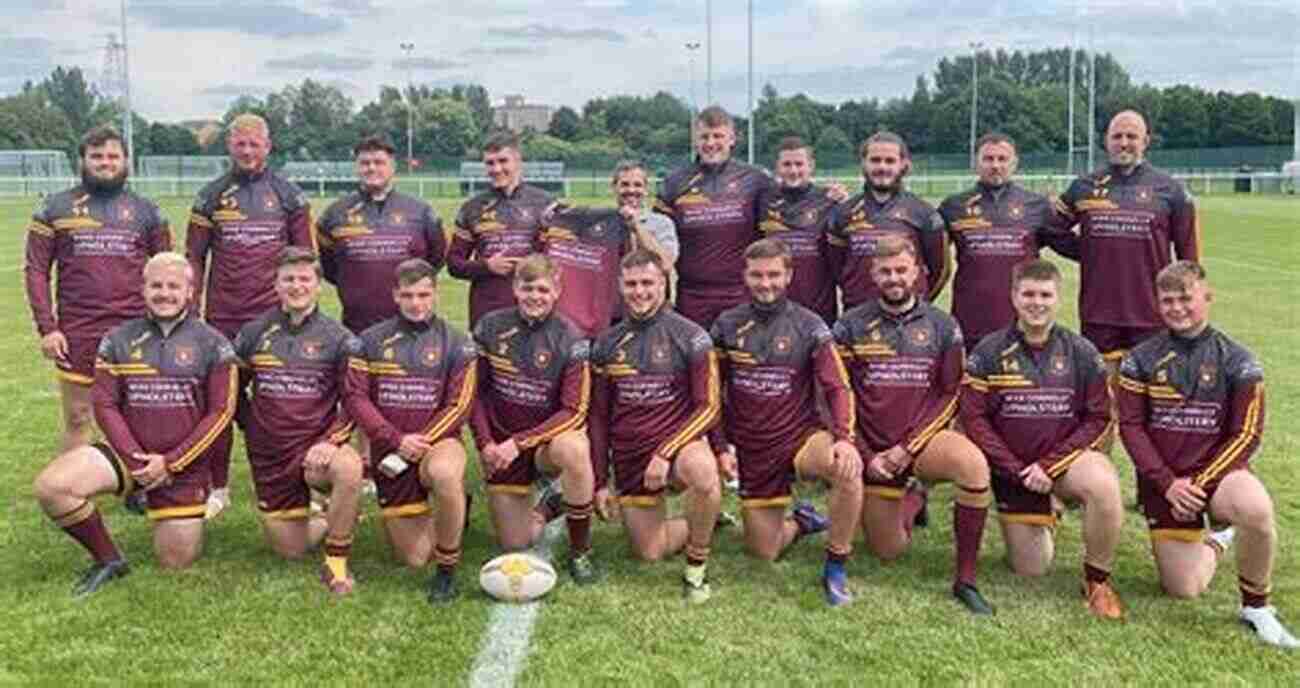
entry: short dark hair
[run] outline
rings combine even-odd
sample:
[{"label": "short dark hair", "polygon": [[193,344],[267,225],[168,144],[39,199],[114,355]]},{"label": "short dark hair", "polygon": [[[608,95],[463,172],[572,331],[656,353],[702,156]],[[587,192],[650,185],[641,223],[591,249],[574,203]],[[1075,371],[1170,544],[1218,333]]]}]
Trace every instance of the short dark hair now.
[{"label": "short dark hair", "polygon": [[1207,274],[1203,267],[1198,263],[1186,260],[1177,260],[1164,268],[1156,275],[1156,291],[1161,292],[1182,292],[1186,291],[1190,283],[1207,281]]},{"label": "short dark hair", "polygon": [[615,183],[622,174],[634,170],[641,170],[648,180],[649,175],[643,163],[638,160],[623,160],[617,164],[613,172],[611,181]]},{"label": "short dark hair", "polygon": [[1013,266],[1011,282],[1013,291],[1022,280],[1046,281],[1053,281],[1059,286],[1062,280],[1062,275],[1055,264],[1045,259],[1034,259]]},{"label": "short dark hair", "polygon": [[734,119],[720,106],[715,105],[704,108],[697,116],[696,121],[700,124],[708,128],[727,127],[734,130]]},{"label": "short dark hair", "polygon": [[318,279],[323,277],[323,272],[316,253],[311,249],[300,246],[287,246],[281,250],[277,262],[277,271],[281,268],[298,265],[309,265],[313,267]]},{"label": "short dark hair", "polygon": [[484,143],[482,150],[486,153],[496,152],[505,149],[512,149],[517,152],[521,152],[519,137],[508,131],[499,131],[488,136]]},{"label": "short dark hair", "polygon": [[887,234],[876,241],[874,259],[884,259],[904,254],[910,254],[914,261],[919,259],[917,248],[912,240],[904,236],[893,234]]},{"label": "short dark hair", "polygon": [[985,145],[992,144],[1006,144],[1011,146],[1014,152],[1018,153],[1018,149],[1014,141],[1009,135],[999,132],[991,132],[983,134],[977,141],[975,148],[977,154]]},{"label": "short dark hair", "polygon": [[666,279],[668,275],[668,269],[663,260],[659,254],[644,247],[639,247],[626,254],[620,262],[620,269],[627,269],[649,265],[653,265]]},{"label": "short dark hair", "polygon": [[78,156],[84,158],[86,152],[89,148],[102,146],[110,141],[117,141],[122,148],[124,156],[129,156],[129,151],[126,150],[125,140],[118,130],[108,125],[102,125],[91,129],[81,138],[78,149]]},{"label": "short dark hair", "polygon": [[395,270],[398,286],[409,286],[416,283],[425,278],[429,278],[433,283],[437,284],[437,270],[426,260],[419,258],[409,258],[398,264]]},{"label": "short dark hair", "polygon": [[905,140],[899,135],[891,131],[883,130],[875,133],[868,137],[861,145],[859,151],[860,159],[865,159],[870,145],[875,144],[893,144],[899,146],[900,156],[903,159],[910,159],[910,150]]},{"label": "short dark hair", "polygon": [[807,144],[799,136],[787,136],[782,139],[778,145],[776,151],[778,156],[783,152],[790,151],[805,150],[810,160],[814,157],[814,152],[812,147]]},{"label": "short dark hair", "polygon": [[390,157],[396,155],[397,149],[388,137],[382,134],[373,134],[362,137],[353,147],[353,153],[354,157],[358,156],[363,152],[369,152],[382,151],[387,153]]},{"label": "short dark hair", "polygon": [[787,269],[793,267],[792,255],[787,245],[778,239],[770,238],[764,238],[751,243],[744,252],[745,261],[774,258],[781,258],[784,265]]}]

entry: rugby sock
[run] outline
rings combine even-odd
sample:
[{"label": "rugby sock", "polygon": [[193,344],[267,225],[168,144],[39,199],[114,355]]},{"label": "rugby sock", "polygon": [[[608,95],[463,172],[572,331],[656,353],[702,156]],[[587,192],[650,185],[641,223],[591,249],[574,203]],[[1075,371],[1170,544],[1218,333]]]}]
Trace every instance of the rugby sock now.
[{"label": "rugby sock", "polygon": [[343,580],[348,576],[347,565],[353,539],[352,534],[339,537],[327,535],[324,541],[325,564],[336,580]]},{"label": "rugby sock", "polygon": [[594,500],[586,503],[576,505],[565,502],[566,522],[569,537],[570,551],[576,554],[585,553],[591,549],[590,536],[590,529],[592,516],[594,512]]},{"label": "rugby sock", "polygon": [[1085,580],[1094,583],[1104,583],[1108,581],[1110,575],[1109,571],[1093,565],[1085,561],[1083,565],[1083,571]]},{"label": "rugby sock", "polygon": [[233,433],[232,426],[227,426],[209,447],[208,453],[211,463],[211,476],[212,487],[219,489],[229,487],[229,472],[233,441]]},{"label": "rugby sock", "polygon": [[51,517],[54,522],[70,536],[86,548],[98,564],[122,559],[122,555],[112,540],[95,505],[89,501],[85,501],[75,509],[59,516]]},{"label": "rugby sock", "polygon": [[825,547],[825,567],[827,571],[838,569],[842,570],[850,555],[852,550],[851,544],[840,548],[828,542]]},{"label": "rugby sock", "polygon": [[954,534],[956,549],[956,582],[975,585],[979,551],[991,497],[989,487],[973,488],[957,485],[955,491],[954,514]]},{"label": "rugby sock", "polygon": [[461,554],[461,550],[459,546],[450,549],[444,548],[440,545],[435,545],[434,557],[438,570],[448,573],[454,573],[460,561]]},{"label": "rugby sock", "polygon": [[928,495],[925,490],[910,490],[905,490],[900,500],[900,515],[904,531],[910,540],[916,516],[925,508]]},{"label": "rugby sock", "polygon": [[685,554],[688,567],[701,567],[705,565],[710,555],[710,546],[697,546],[688,542],[685,546]]},{"label": "rugby sock", "polygon": [[1263,607],[1268,606],[1271,585],[1269,582],[1257,583],[1249,580],[1239,575],[1238,580],[1242,607]]}]

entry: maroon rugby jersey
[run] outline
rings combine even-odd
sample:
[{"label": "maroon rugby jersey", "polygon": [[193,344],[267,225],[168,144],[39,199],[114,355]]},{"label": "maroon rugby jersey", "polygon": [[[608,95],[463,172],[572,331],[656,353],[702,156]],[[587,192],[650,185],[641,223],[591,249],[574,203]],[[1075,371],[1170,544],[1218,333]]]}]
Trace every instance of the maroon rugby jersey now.
[{"label": "maroon rugby jersey", "polygon": [[855,430],[855,404],[844,365],[840,360],[830,329],[814,312],[786,298],[774,304],[745,304],[724,312],[713,324],[711,335],[719,356],[723,393],[723,422],[710,436],[715,451],[723,451],[724,439],[735,445],[741,454],[756,455],[801,437],[809,430],[822,426],[815,394],[819,386],[830,410],[831,432],[836,440],[853,441]]},{"label": "maroon rugby jersey", "polygon": [[588,432],[597,490],[606,483],[609,461],[656,453],[672,461],[681,448],[706,434],[720,418],[720,392],[718,364],[709,334],[698,325],[665,306],[650,317],[640,320],[629,317],[599,335],[592,346],[593,388]]},{"label": "maroon rugby jersey", "polygon": [[231,421],[236,409],[237,365],[233,348],[220,332],[187,314],[168,333],[150,317],[131,319],[112,331],[101,341],[96,360],[93,404],[96,421],[116,454],[133,471],[146,465],[133,457],[138,453],[163,454],[168,470],[177,474],[199,458]]},{"label": "maroon rugby jersey", "polygon": [[697,163],[672,173],[662,182],[654,204],[654,210],[671,218],[677,227],[680,250],[677,263],[678,281],[678,307],[682,315],[707,328],[721,311],[748,301],[748,294],[743,283],[744,249],[758,237],[759,197],[775,183],[762,169],[733,160],[716,165]]},{"label": "maroon rugby jersey", "polygon": [[794,274],[787,291],[788,298],[816,312],[826,324],[833,324],[839,314],[835,281],[840,267],[834,263],[826,235],[826,223],[836,203],[828,197],[826,189],[811,185],[795,188],[773,186],[760,200],[759,232],[766,238],[779,239],[791,251]]},{"label": "maroon rugby jersey", "polygon": [[[278,259],[283,248],[290,245],[316,249],[307,199],[298,187],[270,169],[249,175],[234,170],[206,185],[199,193],[191,213],[187,231],[187,253],[195,272],[195,303],[205,303],[204,318],[231,336],[244,324],[278,303],[274,288]],[[208,273],[209,255],[212,269]]]},{"label": "maroon rugby jersey", "polygon": [[471,281],[469,296],[469,321],[471,328],[488,312],[514,305],[511,275],[496,275],[488,269],[485,257],[500,254],[509,257],[523,257],[535,252],[544,211],[555,201],[547,192],[527,184],[520,184],[510,195],[496,189],[489,189],[466,201],[460,209],[447,257],[448,270],[452,276]]},{"label": "maroon rugby jersey", "polygon": [[[150,256],[171,249],[172,239],[169,225],[156,204],[125,189],[109,193],[91,193],[79,186],[48,197],[28,225],[25,267],[25,287],[37,331],[40,337],[59,330],[69,337],[97,339],[127,319],[139,317],[146,311],[142,291],[144,266]],[[50,281],[57,271],[57,318],[51,298]]]},{"label": "maroon rugby jersey", "polygon": [[353,424],[340,407],[344,379],[350,359],[360,355],[360,341],[341,325],[316,309],[295,327],[281,308],[277,307],[241,328],[234,343],[235,352],[247,373],[241,377],[248,393],[240,399],[239,420],[245,433],[251,461],[268,458],[276,466],[322,441],[342,445],[350,439]]},{"label": "maroon rugby jersey", "polygon": [[949,197],[938,207],[956,251],[957,266],[952,295],[952,315],[957,319],[967,340],[976,344],[986,336],[1015,322],[1010,283],[1013,268],[1020,263],[1039,257],[1040,248],[1046,244],[1063,256],[1078,260],[1077,240],[1053,210],[1047,198],[1009,182],[999,189],[978,184],[972,189]]},{"label": "maroon rugby jersey", "polygon": [[419,434],[432,443],[448,438],[458,438],[463,423],[470,413],[477,381],[477,351],[471,340],[437,315],[428,322],[410,322],[400,315],[373,326],[361,334],[361,354],[349,359],[344,391],[346,411],[366,433],[372,443],[372,456],[380,457],[397,450],[403,434]]},{"label": "maroon rugby jersey", "polygon": [[610,325],[620,302],[619,297],[620,260],[628,251],[631,244],[631,233],[617,210],[597,209],[559,208],[548,220],[539,237],[545,253],[560,269],[561,293],[555,309],[574,324],[588,338],[593,338]]},{"label": "maroon rugby jersey", "polygon": [[841,267],[838,278],[845,310],[876,298],[879,294],[870,276],[871,260],[876,253],[877,242],[885,236],[896,235],[912,240],[921,261],[920,276],[915,285],[915,294],[931,302],[939,295],[948,277],[948,255],[942,220],[932,206],[911,192],[900,191],[881,203],[868,187],[861,193],[841,203],[831,212],[827,229],[834,262]]},{"label": "maroon rugby jersey", "polygon": [[1122,439],[1140,477],[1154,484],[1162,495],[1175,478],[1192,478],[1194,484],[1209,492],[1228,472],[1246,466],[1258,447],[1264,426],[1265,406],[1262,368],[1250,352],[1213,327],[1208,327],[1192,340],[1163,331],[1128,352],[1121,365],[1117,392]]},{"label": "maroon rugby jersey", "polygon": [[932,305],[918,298],[912,309],[900,314],[887,313],[878,301],[872,300],[846,312],[832,329],[840,354],[846,365],[857,405],[856,415],[860,437],[871,452],[880,452],[899,444],[914,456],[918,455],[934,435],[945,428],[956,412],[958,395],[963,375],[963,339],[956,321]]},{"label": "maroon rugby jersey", "polygon": [[983,451],[994,471],[1003,477],[1019,481],[1020,471],[1035,461],[1051,479],[1059,479],[1086,449],[1097,449],[1110,430],[1110,399],[1104,363],[1095,347],[1085,339],[1057,324],[1043,346],[1029,345],[1019,327],[1004,328],[986,337],[974,348],[967,361],[965,386],[959,402],[963,431]]},{"label": "maroon rugby jersey", "polygon": [[356,334],[399,313],[391,293],[397,282],[395,272],[397,265],[410,258],[422,258],[438,270],[444,262],[447,244],[441,221],[428,203],[390,188],[375,196],[361,190],[355,191],[333,203],[317,221],[315,230],[325,279],[336,285],[343,308],[342,323]]},{"label": "maroon rugby jersey", "polygon": [[1079,225],[1081,280],[1079,298],[1081,323],[1153,329],[1161,327],[1156,302],[1154,282],[1157,273],[1171,263],[1171,250],[1179,259],[1198,261],[1200,255],[1197,217],[1193,199],[1186,191],[1182,183],[1144,161],[1128,176],[1112,166],[1075,180],[1061,198]]},{"label": "maroon rugby jersey", "polygon": [[478,448],[513,439],[520,450],[528,450],[545,444],[565,432],[581,428],[586,421],[590,401],[591,381],[588,358],[590,343],[573,325],[555,313],[540,321],[532,321],[522,316],[517,307],[492,312],[482,318],[474,328],[473,338],[480,352],[478,389],[470,421]]}]

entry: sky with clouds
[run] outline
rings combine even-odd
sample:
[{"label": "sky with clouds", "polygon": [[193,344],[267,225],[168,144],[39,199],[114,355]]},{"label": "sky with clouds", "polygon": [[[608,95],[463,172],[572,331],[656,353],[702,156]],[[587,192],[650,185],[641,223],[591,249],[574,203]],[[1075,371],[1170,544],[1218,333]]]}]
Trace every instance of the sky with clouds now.
[{"label": "sky with clouds", "polygon": [[[308,77],[339,86],[358,106],[376,97],[379,83],[485,84],[494,99],[517,93],[534,102],[579,107],[592,97],[665,90],[704,103],[708,93],[706,0],[463,0],[459,2],[422,2],[418,0],[129,0],[127,25],[133,100],[138,111],[149,119],[168,121],[219,116],[238,93],[261,95]],[[1253,91],[1300,98],[1300,0],[999,0],[969,1],[753,0],[755,90],[770,82],[783,94],[802,92],[826,102],[910,94],[917,75],[931,73],[939,57],[963,54],[974,40],[993,48],[1034,50],[1065,45],[1072,39],[1116,56],[1136,81],[1155,84],[1192,83],[1212,90]],[[0,95],[15,92],[25,80],[40,80],[56,65],[78,65],[98,80],[109,34],[120,31],[120,0],[5,0],[0,3]],[[712,99],[740,112],[746,107],[747,1],[712,0]],[[706,46],[690,52],[685,45],[697,40]]]}]

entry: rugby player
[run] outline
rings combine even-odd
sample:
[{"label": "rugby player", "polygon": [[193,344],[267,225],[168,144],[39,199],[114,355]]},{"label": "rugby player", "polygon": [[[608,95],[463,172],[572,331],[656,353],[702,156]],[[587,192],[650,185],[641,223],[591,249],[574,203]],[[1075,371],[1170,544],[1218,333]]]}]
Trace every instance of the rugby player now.
[{"label": "rugby player", "polygon": [[[149,256],[171,249],[172,238],[169,225],[156,204],[124,188],[131,169],[120,133],[107,126],[88,131],[79,144],[81,184],[46,198],[42,208],[34,214],[27,228],[25,271],[26,292],[43,355],[54,362],[60,385],[63,422],[62,451],[88,444],[92,435],[92,392],[95,352],[104,334],[129,319],[143,315],[146,309],[142,298],[142,269]],[[56,296],[51,300],[51,279],[57,278]]]},{"label": "rugby player", "polygon": [[[1300,646],[1300,642],[1283,626],[1269,600],[1276,542],[1275,512],[1269,493],[1248,466],[1259,445],[1265,418],[1263,370],[1254,355],[1208,322],[1213,293],[1204,270],[1196,263],[1179,260],[1162,269],[1154,281],[1158,307],[1166,329],[1131,350],[1121,363],[1117,396],[1121,437],[1135,467],[1161,585],[1171,597],[1193,599],[1207,589],[1219,561],[1235,538],[1241,620],[1266,644],[1289,648]],[[1207,536],[1206,520],[1231,526]]]},{"label": "rugby player", "polygon": [[918,296],[915,288],[922,270],[915,243],[905,236],[883,236],[873,246],[870,274],[877,297],[844,313],[832,330],[849,373],[855,400],[859,450],[865,461],[862,519],[868,548],[884,561],[899,558],[910,545],[912,527],[925,506],[925,483],[954,482],[954,527],[956,562],[953,595],[973,614],[992,614],[992,608],[975,586],[979,550],[990,501],[989,470],[985,457],[969,439],[946,428],[956,413],[964,361],[963,342],[959,326],[952,318]]},{"label": "rugby player", "polygon": [[872,258],[882,237],[902,236],[911,242],[920,261],[914,292],[924,300],[933,301],[941,291],[948,277],[948,255],[942,218],[927,202],[903,188],[903,181],[911,167],[910,151],[905,141],[893,132],[881,131],[867,138],[859,150],[865,183],[863,192],[836,206],[828,221],[827,240],[832,249],[832,261],[841,268],[837,277],[845,310],[874,300],[879,294],[871,275]]},{"label": "rugby player", "polygon": [[786,137],[778,145],[775,166],[778,185],[767,192],[760,201],[759,232],[767,238],[778,238],[788,249],[791,256],[793,273],[787,294],[792,301],[813,311],[828,325],[835,323],[839,310],[835,277],[840,268],[832,262],[832,252],[827,242],[826,223],[836,204],[849,198],[847,191],[838,184],[822,187],[812,183],[815,166],[813,150],[798,137]]},{"label": "rugby player", "polygon": [[[279,258],[275,286],[280,305],[242,327],[233,345],[246,375],[242,375],[239,419],[245,438],[264,532],[273,550],[283,558],[300,559],[324,540],[324,558],[319,577],[333,595],[347,595],[355,586],[347,565],[358,511],[363,466],[359,455],[348,444],[354,424],[340,409],[344,377],[350,360],[360,355],[360,341],[340,324],[319,311],[318,307],[322,270],[310,248],[286,247]],[[310,515],[311,488],[329,493],[328,509],[324,517]]]},{"label": "rugby player", "polygon": [[[242,326],[278,304],[274,286],[277,262],[285,246],[301,246],[315,250],[309,204],[301,189],[269,168],[267,160],[272,144],[268,127],[263,117],[243,113],[232,120],[227,130],[226,145],[232,168],[199,191],[188,222],[186,244],[196,283],[195,307],[211,325],[232,341]],[[212,446],[213,491],[209,498],[207,518],[218,516],[231,502],[228,489],[232,431],[230,427]]]},{"label": "rugby player", "polygon": [[598,576],[591,554],[590,527],[594,510],[592,469],[585,430],[591,390],[588,339],[555,310],[562,288],[557,264],[545,256],[533,254],[517,265],[513,276],[517,307],[491,312],[478,322],[472,335],[479,350],[479,386],[470,420],[483,470],[495,532],[502,549],[519,551],[539,539],[547,519],[528,502],[534,480],[541,475],[559,475],[569,538],[568,570],[577,584],[593,584]]},{"label": "rugby player", "polygon": [[[393,295],[400,314],[373,326],[361,334],[361,353],[349,360],[345,384],[345,407],[350,417],[367,433],[375,463],[374,476],[386,534],[397,558],[408,567],[423,568],[432,559],[438,567],[426,586],[430,603],[447,603],[459,594],[455,579],[469,506],[464,486],[466,454],[461,438],[461,426],[470,414],[477,382],[477,349],[469,338],[437,315],[437,272],[428,262],[414,257],[398,264]],[[432,490],[438,510],[435,520],[427,501]]]},{"label": "rugby player", "polygon": [[977,144],[975,169],[978,179],[974,188],[949,196],[939,207],[950,240],[955,247],[957,268],[953,284],[951,313],[958,322],[967,341],[978,344],[985,336],[1015,323],[1017,315],[1012,309],[1011,278],[1013,266],[1039,257],[1040,248],[1046,244],[1062,255],[1077,260],[1077,242],[1054,211],[1050,199],[1019,186],[1013,179],[1018,165],[1017,148],[1009,136],[991,132],[981,137]]},{"label": "rugby player", "polygon": [[967,376],[959,404],[963,430],[988,458],[1010,568],[1021,576],[1044,576],[1054,557],[1053,535],[1056,522],[1051,495],[1083,504],[1083,593],[1090,611],[1101,618],[1122,619],[1123,606],[1109,580],[1122,527],[1123,513],[1118,479],[1111,461],[1099,451],[1110,424],[1110,399],[1105,368],[1098,352],[1088,341],[1056,323],[1062,277],[1056,266],[1046,260],[1034,259],[1011,267],[1010,294],[1017,322],[986,336],[973,350],[967,360]]},{"label": "rugby player", "polygon": [[[723,312],[710,331],[719,356],[723,391],[723,423],[709,437],[726,474],[738,472],[746,548],[761,559],[774,560],[801,536],[827,529],[828,523],[806,500],[796,503],[790,518],[784,508],[792,503],[791,486],[796,479],[819,479],[831,484],[829,529],[822,583],[827,602],[837,607],[852,602],[844,569],[862,506],[862,461],[854,442],[854,401],[845,370],[828,327],[814,312],[787,297],[796,269],[790,249],[780,240],[762,239],[746,248],[744,279],[752,301]],[[828,429],[818,417],[817,387],[822,391],[831,422]]]},{"label": "rugby player", "polygon": [[[705,435],[719,419],[720,391],[716,356],[708,332],[664,304],[668,270],[656,253],[641,247],[622,259],[622,295],[626,310],[625,319],[597,337],[592,347],[593,387],[588,429],[598,511],[607,519],[613,512],[607,472],[612,463],[617,498],[635,556],[653,562],[685,548],[686,564],[683,578],[686,597],[691,603],[703,603],[711,596],[706,567],[721,499],[717,462]],[[669,487],[686,490],[686,517],[666,519],[663,491]]]},{"label": "rugby player", "polygon": [[733,119],[720,107],[712,106],[700,111],[695,120],[695,163],[671,173],[661,184],[654,206],[655,211],[669,216],[677,228],[680,247],[677,263],[678,284],[677,307],[682,315],[707,328],[722,311],[747,301],[747,292],[740,276],[744,266],[743,252],[757,237],[758,199],[774,182],[760,169],[732,159],[735,136]]},{"label": "rugby player", "polygon": [[452,276],[470,281],[469,302],[469,321],[471,328],[488,312],[514,306],[511,274],[522,258],[534,252],[544,213],[555,202],[549,193],[523,182],[520,142],[512,133],[499,133],[489,137],[483,147],[482,157],[491,188],[469,199],[460,208],[447,257],[448,270]]},{"label": "rugby player", "polygon": [[191,267],[184,256],[170,251],[156,254],[144,265],[142,293],[147,315],[124,322],[101,340],[96,357],[93,402],[96,422],[105,434],[105,441],[70,449],[53,460],[35,479],[32,492],[49,518],[89,551],[95,563],[73,588],[76,596],[87,595],[130,571],[126,560],[110,536],[93,499],[104,494],[128,495],[137,490],[145,491],[154,549],[161,568],[187,569],[202,553],[204,516],[210,483],[207,449],[230,422],[235,410],[237,375],[233,348],[219,332],[199,320],[191,311],[194,280]]},{"label": "rugby player", "polygon": [[407,258],[423,258],[438,270],[444,262],[447,244],[441,221],[427,202],[395,189],[395,148],[385,136],[366,136],[353,147],[359,188],[330,205],[318,220],[315,228],[324,278],[337,287],[343,309],[342,322],[351,332],[358,333],[379,322],[395,316],[398,308],[391,298],[396,265]]},{"label": "rugby player", "polygon": [[1112,374],[1126,351],[1159,331],[1162,326],[1151,279],[1174,258],[1199,261],[1198,224],[1194,200],[1181,183],[1143,159],[1151,139],[1145,118],[1132,109],[1115,114],[1108,125],[1105,141],[1109,165],[1075,180],[1059,200],[1059,209],[1078,226],[1080,271],[1079,310],[1081,333],[1101,351]]}]

